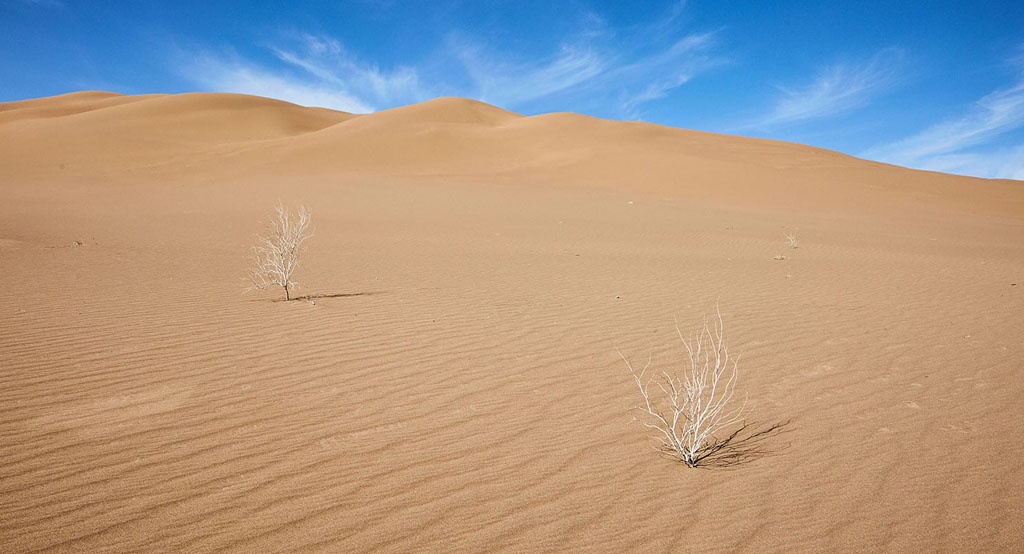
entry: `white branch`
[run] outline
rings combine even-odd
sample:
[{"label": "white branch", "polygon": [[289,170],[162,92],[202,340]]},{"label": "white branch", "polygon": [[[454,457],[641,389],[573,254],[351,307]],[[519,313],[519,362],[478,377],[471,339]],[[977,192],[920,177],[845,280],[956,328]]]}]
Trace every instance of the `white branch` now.
[{"label": "white branch", "polygon": [[643,404],[635,409],[642,415],[638,420],[648,428],[656,430],[667,451],[691,467],[696,467],[717,443],[716,434],[741,421],[746,402],[733,410],[727,409],[734,396],[738,372],[738,360],[731,360],[725,341],[724,326],[720,312],[717,307],[712,330],[706,321],[694,339],[685,339],[677,326],[677,333],[686,350],[689,366],[682,379],[665,371],[655,383],[662,392],[661,404],[667,404],[668,417],[658,406],[658,402],[651,397],[649,385],[654,378],[644,379],[651,359],[638,374],[629,361],[619,354],[625,362],[643,398]]},{"label": "white branch", "polygon": [[257,245],[253,247],[252,267],[247,271],[252,284],[249,290],[260,290],[275,286],[284,288],[286,300],[291,300],[290,291],[298,284],[293,279],[293,273],[298,266],[302,243],[312,236],[309,228],[311,217],[310,211],[301,205],[294,216],[280,204],[275,208],[276,216],[271,216],[266,234],[260,237]]},{"label": "white branch", "polygon": [[795,249],[799,246],[797,237],[794,232],[790,232],[786,234],[786,238],[788,242],[790,247]]}]

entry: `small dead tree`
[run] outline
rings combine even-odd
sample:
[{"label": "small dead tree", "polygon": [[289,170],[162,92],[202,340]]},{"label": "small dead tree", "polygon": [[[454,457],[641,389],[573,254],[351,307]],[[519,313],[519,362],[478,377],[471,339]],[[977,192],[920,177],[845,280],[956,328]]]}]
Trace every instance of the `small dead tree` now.
[{"label": "small dead tree", "polygon": [[284,289],[286,302],[291,300],[290,292],[297,284],[293,279],[293,274],[298,265],[302,243],[311,237],[310,228],[311,214],[307,208],[300,206],[294,215],[280,204],[275,208],[276,214],[270,217],[266,233],[259,238],[257,245],[253,246],[253,264],[247,273],[253,285],[248,290],[261,290],[280,285]]},{"label": "small dead tree", "polygon": [[792,232],[786,233],[786,238],[790,247],[794,249],[799,247],[797,236]]},{"label": "small dead tree", "polygon": [[[697,467],[707,458],[720,455],[746,426],[741,420],[745,407],[745,400],[737,407],[729,406],[735,395],[738,361],[731,358],[724,339],[724,327],[717,307],[712,329],[706,320],[697,337],[684,338],[677,325],[676,330],[688,354],[687,366],[682,377],[663,371],[659,376],[648,376],[651,358],[639,373],[624,356],[620,355],[627,366],[643,399],[643,403],[634,409],[639,415],[634,418],[646,427],[655,431],[665,453],[691,467]],[[660,400],[654,398],[650,390],[652,381],[662,393]]]}]

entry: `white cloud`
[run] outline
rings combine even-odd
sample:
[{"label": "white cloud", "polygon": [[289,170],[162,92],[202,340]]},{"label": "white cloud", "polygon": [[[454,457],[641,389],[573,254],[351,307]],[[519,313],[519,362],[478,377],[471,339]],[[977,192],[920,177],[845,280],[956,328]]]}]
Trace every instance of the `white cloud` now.
[{"label": "white cloud", "polygon": [[958,151],[987,142],[996,136],[1024,125],[1024,80],[1011,88],[995,91],[980,99],[962,116],[937,123],[910,137],[873,149],[868,153],[883,157],[892,163],[910,164],[917,160]]},{"label": "white cloud", "polygon": [[317,36],[306,33],[302,33],[301,38],[308,50],[317,55],[328,54],[338,54],[342,52],[341,44],[336,40],[329,37]]},{"label": "white cloud", "polygon": [[[471,78],[481,100],[510,108],[555,95],[586,95],[590,99],[601,98],[627,115],[635,115],[637,107],[643,103],[662,98],[697,75],[723,63],[723,59],[712,54],[715,43],[713,33],[691,34],[653,52],[638,52],[638,44],[646,46],[652,41],[618,36],[612,31],[591,31],[582,34],[574,41],[563,43],[556,54],[541,62],[502,62],[503,54],[458,42],[454,47]],[[638,29],[633,31],[636,37],[650,38],[650,30]]]},{"label": "white cloud", "polygon": [[268,48],[280,65],[262,64],[232,55],[206,53],[193,57],[179,67],[179,71],[187,78],[207,90],[258,95],[280,99],[302,105],[322,107],[357,113],[373,112],[380,107],[419,102],[432,96],[421,87],[418,73],[413,68],[399,67],[391,71],[384,71],[375,65],[363,63],[347,52],[340,42],[330,37],[305,34],[298,34]]},{"label": "white cloud", "polygon": [[1011,147],[999,148],[985,152],[975,152],[938,155],[921,160],[913,164],[915,168],[987,178],[1000,178],[1024,180],[1024,144],[1019,144]]},{"label": "white cloud", "polygon": [[607,62],[601,55],[586,46],[562,45],[559,53],[543,63],[538,64],[524,63],[516,64],[491,61],[501,57],[492,52],[482,53],[477,47],[460,47],[457,54],[477,88],[477,95],[482,101],[509,107],[557,93],[575,87],[592,79],[603,72]]},{"label": "white cloud", "polygon": [[361,60],[332,37],[294,32],[265,47],[272,56],[258,62],[233,56],[209,54],[196,57],[178,68],[187,78],[208,90],[264,95],[297,103],[360,112],[423,101],[441,95],[467,96],[512,109],[554,97],[569,101],[574,109],[584,109],[574,99],[606,111],[634,115],[641,104],[662,98],[700,73],[723,62],[711,54],[715,44],[713,33],[679,35],[673,23],[682,7],[677,5],[666,20],[625,29],[612,29],[594,13],[584,13],[578,21],[579,31],[564,38],[549,56],[518,57],[470,38],[458,38],[452,35],[417,66],[401,65],[385,68]]},{"label": "white cloud", "polygon": [[1015,83],[1008,87],[991,92],[975,102],[960,116],[938,122],[911,136],[894,142],[874,147],[863,153],[863,157],[905,166],[988,177],[1023,178],[1024,146],[990,148],[986,151],[977,150],[1005,134],[1024,127],[1024,59],[1019,58],[1013,61],[1018,71]]},{"label": "white cloud", "polygon": [[183,69],[187,77],[211,92],[228,92],[255,95],[279,99],[305,106],[315,106],[357,113],[372,112],[374,108],[351,94],[343,87],[326,85],[322,83],[303,81],[242,61],[230,61],[209,57],[200,57]]},{"label": "white cloud", "polygon": [[673,90],[685,84],[698,74],[725,63],[725,60],[712,54],[716,36],[712,33],[688,35],[675,42],[667,49],[653,56],[636,61],[621,68],[612,75],[612,80],[618,82],[648,82],[640,91],[626,93],[623,103],[624,110],[632,115],[640,104],[665,97]]},{"label": "white cloud", "polygon": [[768,114],[741,126],[741,129],[762,129],[777,128],[838,115],[866,105],[869,101],[899,83],[899,73],[904,64],[902,51],[895,49],[884,49],[865,62],[857,64],[842,63],[829,66],[820,71],[813,81],[806,86],[796,89],[780,88],[782,94]]},{"label": "white cloud", "polygon": [[270,48],[279,60],[308,73],[312,77],[329,86],[343,90],[349,95],[363,99],[364,103],[374,103],[386,105],[417,102],[432,97],[421,84],[418,72],[410,67],[400,66],[390,71],[386,71],[373,64],[362,63],[355,56],[348,53],[340,43],[332,38],[303,34],[300,39],[305,49],[299,50],[276,47]]}]

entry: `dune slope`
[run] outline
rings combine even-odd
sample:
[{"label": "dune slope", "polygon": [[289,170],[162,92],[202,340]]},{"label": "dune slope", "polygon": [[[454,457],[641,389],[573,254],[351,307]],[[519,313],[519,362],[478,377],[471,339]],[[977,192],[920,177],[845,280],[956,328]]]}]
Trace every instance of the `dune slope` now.
[{"label": "dune slope", "polygon": [[[800,145],[560,114],[525,117],[470,100],[447,98],[372,114],[352,115],[246,96],[205,94],[128,96],[88,92],[0,105],[0,260],[6,277],[0,299],[0,548],[3,552],[1009,552],[1024,544],[1024,447],[1018,429],[1024,418],[1024,184],[913,171]],[[692,330],[719,304],[754,422],[790,422],[760,455],[732,469],[690,470],[658,455],[646,430],[631,422],[630,410],[640,399],[617,352],[661,370],[679,369],[683,351],[675,327]],[[277,201],[310,206],[316,228],[298,272],[300,300],[285,304],[276,290],[244,294],[248,249]]]},{"label": "dune slope", "polygon": [[0,155],[7,179],[36,182],[83,182],[112,183],[221,182],[270,176],[363,175],[377,178],[399,176],[528,185],[625,188],[761,205],[848,206],[917,210],[934,206],[1020,213],[1019,182],[967,178],[898,168],[803,145],[685,130],[643,123],[610,121],[566,113],[525,117],[469,99],[447,98],[360,116],[243,95],[217,94],[154,95],[135,97],[88,92],[0,105],[0,137],[6,144]]}]

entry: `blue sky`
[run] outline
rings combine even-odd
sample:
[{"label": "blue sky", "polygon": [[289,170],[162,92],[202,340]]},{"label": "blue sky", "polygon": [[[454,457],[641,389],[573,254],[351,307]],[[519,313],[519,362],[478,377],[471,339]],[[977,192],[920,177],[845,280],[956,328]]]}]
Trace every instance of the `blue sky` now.
[{"label": "blue sky", "polygon": [[525,114],[569,110],[605,118],[639,120],[694,129],[794,141],[900,165],[980,176],[1024,179],[1024,1],[701,2],[607,2],[457,1],[213,2],[0,0],[0,102],[92,89],[131,93],[210,91],[249,93],[349,111],[368,112],[444,96],[468,96]]}]

